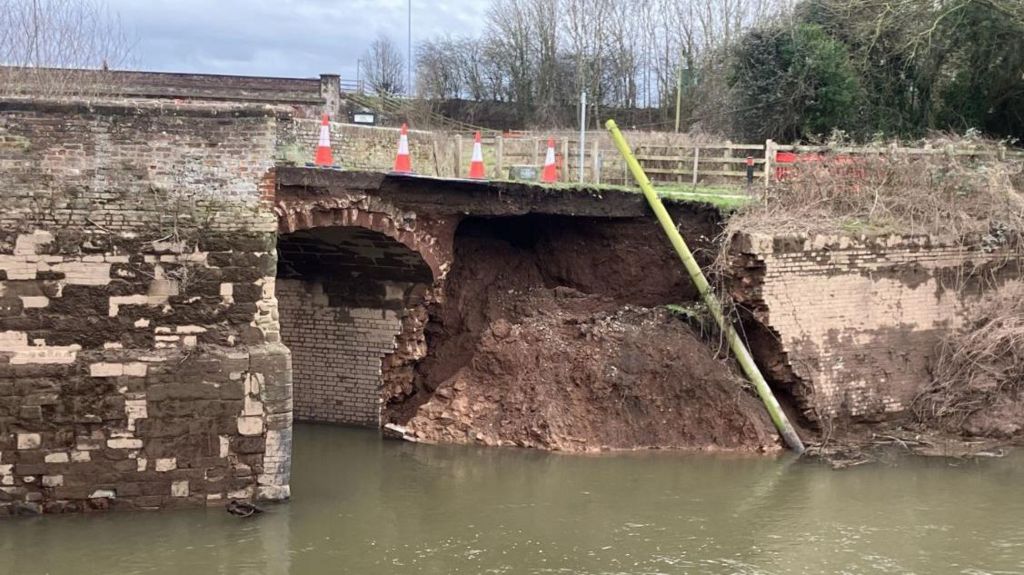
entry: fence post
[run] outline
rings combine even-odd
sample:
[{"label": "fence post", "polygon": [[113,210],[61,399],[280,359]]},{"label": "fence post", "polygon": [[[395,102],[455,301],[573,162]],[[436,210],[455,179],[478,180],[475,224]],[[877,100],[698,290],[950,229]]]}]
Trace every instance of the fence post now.
[{"label": "fence post", "polygon": [[765,143],[764,168],[765,187],[769,186],[771,181],[771,175],[772,165],[774,161],[774,141],[768,138]]},{"label": "fence post", "polygon": [[[683,163],[684,158],[683,149],[681,146],[678,150],[679,156],[679,161],[677,167],[676,180],[677,178],[677,184],[681,186],[683,179],[683,172],[685,168],[684,161]],[[666,151],[666,157],[670,157],[672,152]],[[666,148],[666,150],[670,150],[673,148]]]},{"label": "fence post", "polygon": [[498,179],[502,179],[503,169],[504,171],[504,149],[503,138],[501,134],[496,135],[496,157],[497,175]]},{"label": "fence post", "polygon": [[434,169],[434,175],[438,177],[444,177],[441,172],[440,162],[439,158],[438,141],[436,134],[431,134],[431,142],[433,159]]},{"label": "fence post", "polygon": [[570,157],[569,150],[569,137],[563,137],[562,142],[562,164],[563,162],[561,180],[564,182],[570,182],[570,170],[569,161]]},{"label": "fence post", "polygon": [[455,177],[458,178],[462,176],[462,161],[463,155],[462,151],[463,147],[462,142],[462,135],[456,135],[455,166]]},{"label": "fence post", "polygon": [[733,172],[733,163],[729,161],[733,158],[732,141],[727,139],[726,144],[726,149],[724,154],[724,158],[728,161],[723,162],[724,167],[723,170],[725,172]]},{"label": "fence post", "polygon": [[601,166],[599,142],[596,138],[592,144],[592,178],[595,184],[601,184]]},{"label": "fence post", "polygon": [[692,175],[692,185],[695,190],[698,182],[698,168],[699,162],[700,148],[695,146],[694,149],[693,174]]},{"label": "fence post", "polygon": [[543,164],[540,160],[540,142],[539,137],[534,137],[534,155],[532,164],[535,166]]}]

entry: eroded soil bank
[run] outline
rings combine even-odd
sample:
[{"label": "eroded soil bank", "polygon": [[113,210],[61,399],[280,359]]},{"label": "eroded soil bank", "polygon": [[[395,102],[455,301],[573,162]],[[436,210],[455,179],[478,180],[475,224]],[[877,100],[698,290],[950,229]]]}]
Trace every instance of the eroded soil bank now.
[{"label": "eroded soil bank", "polygon": [[[776,435],[760,404],[728,363],[686,322],[668,312],[663,304],[688,304],[696,295],[659,230],[647,220],[606,220],[531,216],[527,217],[465,220],[457,232],[455,264],[436,303],[430,307],[427,331],[428,357],[417,366],[415,393],[386,406],[385,420],[406,427],[408,434],[422,441],[513,445],[570,451],[646,448],[768,450],[778,448]],[[686,234],[699,245],[708,245],[715,232],[715,217],[692,214],[683,219]]]}]

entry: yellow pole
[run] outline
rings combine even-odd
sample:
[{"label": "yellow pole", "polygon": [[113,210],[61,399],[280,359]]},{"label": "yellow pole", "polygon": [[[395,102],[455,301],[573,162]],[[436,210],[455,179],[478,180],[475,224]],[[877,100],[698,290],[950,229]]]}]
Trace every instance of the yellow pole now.
[{"label": "yellow pole", "polygon": [[606,125],[616,146],[640,187],[645,197],[695,285],[705,304],[711,312],[743,371],[754,385],[772,420],[787,445],[798,454],[803,453],[804,446],[776,399],[745,345],[732,325],[725,316],[721,305],[711,288],[706,278],[643,170],[630,149],[628,144],[613,120],[608,120]]}]

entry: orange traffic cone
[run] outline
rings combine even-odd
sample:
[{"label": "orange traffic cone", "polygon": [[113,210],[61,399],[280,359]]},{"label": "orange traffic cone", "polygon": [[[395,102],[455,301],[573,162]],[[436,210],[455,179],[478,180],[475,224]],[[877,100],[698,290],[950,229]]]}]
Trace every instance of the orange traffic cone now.
[{"label": "orange traffic cone", "polygon": [[481,136],[479,132],[476,132],[469,173],[469,178],[478,179],[485,179],[486,177],[485,168],[483,160],[481,141]]},{"label": "orange traffic cone", "polygon": [[397,155],[394,164],[393,171],[397,173],[412,173],[410,154],[409,156],[408,131],[407,125],[403,123],[401,129]]},{"label": "orange traffic cone", "polygon": [[557,173],[555,161],[555,147],[553,138],[549,138],[547,151],[544,165],[541,176],[541,181],[547,183],[552,183],[557,181]]},{"label": "orange traffic cone", "polygon": [[330,166],[334,164],[330,141],[330,135],[329,116],[323,113],[319,136],[319,140],[314,162],[318,166]]}]

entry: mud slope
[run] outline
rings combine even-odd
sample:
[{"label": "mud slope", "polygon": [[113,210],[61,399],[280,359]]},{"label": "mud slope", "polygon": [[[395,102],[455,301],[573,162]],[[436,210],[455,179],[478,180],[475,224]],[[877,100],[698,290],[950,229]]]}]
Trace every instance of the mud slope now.
[{"label": "mud slope", "polygon": [[488,223],[461,229],[456,243],[456,264],[448,278],[442,302],[433,307],[427,334],[429,355],[419,366],[418,392],[402,404],[388,405],[388,417],[425,441],[522,446],[571,451],[644,448],[733,449],[775,449],[776,435],[760,404],[729,367],[686,324],[656,304],[686,301],[681,279],[661,238],[650,232],[646,223],[565,227],[556,221],[530,220],[529,226]]}]

